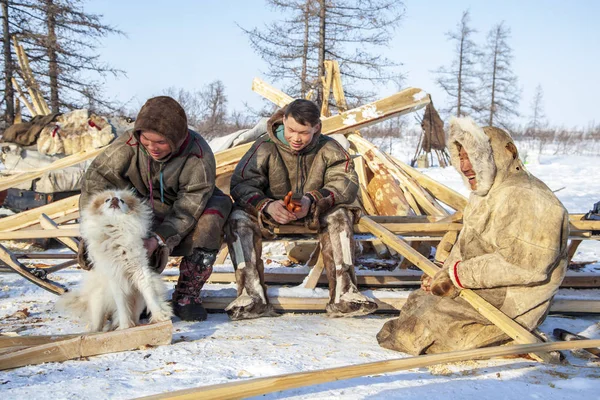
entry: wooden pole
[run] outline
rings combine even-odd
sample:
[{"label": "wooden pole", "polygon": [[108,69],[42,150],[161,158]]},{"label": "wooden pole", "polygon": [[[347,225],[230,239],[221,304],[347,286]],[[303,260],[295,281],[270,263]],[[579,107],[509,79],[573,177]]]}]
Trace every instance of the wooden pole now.
[{"label": "wooden pole", "polygon": [[21,101],[25,106],[28,110],[32,117],[39,115],[39,114],[32,105],[26,98],[20,86],[15,78],[13,77],[11,81],[15,90],[16,90]]},{"label": "wooden pole", "polygon": [[60,295],[66,292],[66,289],[60,284],[43,279],[32,273],[33,270],[28,268],[18,261],[18,259],[8,250],[4,246],[0,245],[0,260],[2,261],[16,272],[31,282],[54,294]]},{"label": "wooden pole", "polygon": [[[78,252],[79,242],[71,237],[67,236],[62,236],[54,238],[76,253]],[[59,226],[50,218],[47,215],[43,214],[40,217],[40,223],[43,229],[50,230],[58,230]]]},{"label": "wooden pole", "polygon": [[171,344],[173,327],[171,321],[139,326],[127,329],[104,333],[98,333],[84,334],[63,340],[53,341],[6,354],[0,355],[0,370],[4,370],[29,365],[33,365],[48,362],[59,362],[77,358],[138,349],[140,346],[149,345],[154,346]]},{"label": "wooden pole", "polygon": [[80,195],[76,195],[55,202],[10,216],[2,218],[2,222],[0,225],[0,232],[14,231],[37,224],[41,215],[45,214],[51,218],[54,219],[78,212],[80,206],[78,206]]},{"label": "wooden pole", "polygon": [[20,183],[30,181],[42,176],[45,173],[51,171],[65,168],[82,162],[95,157],[104,151],[105,147],[94,149],[88,151],[84,151],[73,154],[53,162],[45,167],[34,169],[30,171],[14,175],[4,179],[0,179],[0,191],[13,187]]},{"label": "wooden pole", "polygon": [[[535,336],[515,321],[494,307],[489,303],[470,289],[464,289],[460,291],[460,296],[470,304],[483,316],[495,325],[519,344],[535,343],[539,343],[540,339]],[[423,272],[432,277],[437,273],[440,269],[415,250],[407,243],[399,238],[381,225],[376,223],[367,217],[363,217],[359,222],[360,225],[382,240],[388,246],[393,248],[399,253],[410,260],[414,265],[420,268]],[[548,354],[536,354],[534,358],[546,361],[550,360]]]},{"label": "wooden pole", "polygon": [[371,375],[381,374],[424,367],[433,365],[470,360],[477,360],[536,352],[543,352],[587,348],[594,348],[600,346],[600,340],[573,341],[507,346],[498,346],[478,349],[428,355],[396,359],[304,372],[286,374],[262,378],[251,379],[170,392],[139,398],[149,400],[167,399],[172,400],[205,399],[240,399],[285,390]]}]

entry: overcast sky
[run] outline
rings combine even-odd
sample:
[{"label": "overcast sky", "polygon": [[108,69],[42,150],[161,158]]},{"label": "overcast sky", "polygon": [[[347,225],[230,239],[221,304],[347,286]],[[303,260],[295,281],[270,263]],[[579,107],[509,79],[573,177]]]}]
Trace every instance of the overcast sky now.
[{"label": "overcast sky", "polygon": [[[587,127],[591,123],[600,123],[600,78],[599,25],[600,1],[576,0],[569,2],[555,0],[519,1],[405,0],[406,14],[389,49],[382,49],[387,57],[402,64],[399,71],[407,75],[406,86],[418,87],[432,94],[436,106],[441,107],[447,99],[435,83],[435,75],[432,71],[451,62],[453,45],[445,36],[445,31],[454,30],[464,10],[470,9],[472,26],[477,30],[475,40],[482,44],[493,25],[504,21],[512,30],[513,66],[522,90],[520,111],[525,121],[532,111],[530,105],[537,84],[543,87],[545,114],[552,125]],[[104,14],[104,21],[126,32],[127,37],[110,37],[102,41],[99,50],[103,60],[125,71],[128,77],[108,78],[105,92],[111,97],[122,102],[131,100],[131,108],[137,108],[149,97],[160,93],[168,87],[181,87],[195,91],[210,82],[219,79],[225,83],[230,109],[242,110],[244,102],[260,108],[261,98],[250,90],[253,77],[265,78],[266,64],[252,50],[246,37],[236,24],[250,28],[273,21],[278,16],[261,0],[119,0],[89,0],[85,7],[89,12]],[[394,93],[397,87],[391,85],[377,88],[382,97]]]}]

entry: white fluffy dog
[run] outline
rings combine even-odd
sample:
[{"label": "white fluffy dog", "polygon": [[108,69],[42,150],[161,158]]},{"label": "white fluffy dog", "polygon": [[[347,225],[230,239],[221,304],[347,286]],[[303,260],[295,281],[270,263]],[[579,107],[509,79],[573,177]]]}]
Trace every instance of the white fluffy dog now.
[{"label": "white fluffy dog", "polygon": [[166,299],[166,288],[160,276],[150,268],[146,250],[143,243],[151,228],[152,212],[149,206],[134,196],[130,191],[121,191],[104,191],[95,195],[81,214],[81,235],[86,244],[88,257],[92,264],[92,269],[85,274],[83,285],[80,290],[66,293],[59,299],[56,308],[72,312],[88,321],[90,331],[97,331],[129,328],[139,324],[139,316],[146,306],[151,315],[151,323],[169,320],[173,313]]}]

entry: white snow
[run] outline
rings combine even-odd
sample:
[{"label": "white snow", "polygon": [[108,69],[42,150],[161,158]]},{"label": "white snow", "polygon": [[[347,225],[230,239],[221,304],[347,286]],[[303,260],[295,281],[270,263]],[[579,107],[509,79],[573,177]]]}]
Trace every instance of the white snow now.
[{"label": "white snow", "polygon": [[[0,391],[2,400],[27,398],[128,399],[175,390],[280,374],[314,370],[398,358],[408,356],[378,347],[376,336],[382,325],[395,315],[381,315],[349,319],[329,319],[323,314],[289,314],[280,317],[235,322],[229,321],[225,314],[210,314],[207,321],[196,323],[183,322],[174,318],[173,345],[56,363],[50,363],[0,372]],[[392,398],[415,399],[433,398],[464,399],[550,399],[599,398],[600,363],[577,353],[566,352],[568,365],[550,366],[519,358],[464,362],[345,380],[265,395],[261,399],[388,399]],[[78,321],[52,311],[55,296],[13,274],[0,273],[0,333],[17,332],[23,335],[76,333],[86,328]],[[598,157],[575,155],[565,156],[544,154],[529,158],[528,169],[548,185],[572,213],[586,213],[600,198],[600,183],[597,177]],[[558,327],[593,338],[600,338],[600,324],[598,315],[570,317],[551,315],[540,328],[549,336]],[[307,267],[285,267],[282,243],[269,242],[262,255],[273,260],[265,268],[279,272],[309,272]],[[464,194],[469,194],[457,172],[451,168],[430,168],[422,171]],[[308,290],[298,287],[269,288],[268,295],[327,298],[327,289]],[[576,255],[575,260],[600,260],[600,244],[595,241],[584,241]],[[414,145],[397,140],[392,143],[392,154],[407,162],[414,153]],[[53,276],[68,287],[79,284],[82,271],[68,269]],[[559,297],[588,299],[600,297],[600,290],[570,290],[560,290]],[[211,295],[235,296],[235,285],[206,285]],[[373,296],[406,297],[409,291],[385,289],[366,292]],[[22,321],[9,316],[26,307],[31,315]],[[600,273],[600,263],[594,262],[582,271]],[[232,272],[231,263],[215,267],[215,271]],[[378,143],[385,150],[386,139]]]}]

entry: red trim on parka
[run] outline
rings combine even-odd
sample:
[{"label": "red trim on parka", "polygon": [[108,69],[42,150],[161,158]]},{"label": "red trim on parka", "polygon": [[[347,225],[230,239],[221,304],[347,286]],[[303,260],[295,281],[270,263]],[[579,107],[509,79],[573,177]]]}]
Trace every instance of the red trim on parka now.
[{"label": "red trim on parka", "polygon": [[242,169],[241,173],[241,177],[244,178],[244,172],[249,162],[253,157],[254,155],[262,145],[263,144],[266,142],[264,141],[259,144],[247,160]]},{"label": "red trim on parka", "polygon": [[457,269],[458,264],[462,261],[458,261],[454,264],[453,268],[453,272],[456,282],[461,289],[464,289],[464,287],[460,281],[460,280],[458,276]]},{"label": "red trim on parka", "polygon": [[219,210],[210,208],[209,209],[205,209],[202,215],[217,215],[224,219],[224,217],[222,213]]},{"label": "red trim on parka", "polygon": [[346,150],[345,150],[337,140],[333,139],[332,139],[335,144],[341,149],[344,154],[346,158],[345,172],[348,172],[348,168],[350,160],[350,157]]}]

